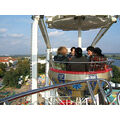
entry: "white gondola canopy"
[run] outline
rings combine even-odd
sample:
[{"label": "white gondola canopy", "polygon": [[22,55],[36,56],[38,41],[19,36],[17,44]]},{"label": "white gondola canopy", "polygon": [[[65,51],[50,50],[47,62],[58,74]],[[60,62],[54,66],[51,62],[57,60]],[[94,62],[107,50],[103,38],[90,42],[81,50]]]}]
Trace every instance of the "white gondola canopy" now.
[{"label": "white gondola canopy", "polygon": [[112,23],[116,22],[117,20],[117,18],[113,16],[107,15],[79,15],[81,16],[73,15],[56,15],[58,16],[49,17],[47,18],[46,23],[48,24],[48,28],[54,29],[58,29],[66,31],[73,30],[78,30],[79,25],[81,26],[81,30],[86,31],[84,30],[95,29],[100,28],[107,27]]}]

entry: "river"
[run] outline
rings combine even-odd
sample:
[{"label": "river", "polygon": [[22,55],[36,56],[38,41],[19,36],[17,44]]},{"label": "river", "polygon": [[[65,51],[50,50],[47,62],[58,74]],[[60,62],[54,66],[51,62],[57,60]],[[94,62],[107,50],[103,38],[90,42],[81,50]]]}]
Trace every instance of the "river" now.
[{"label": "river", "polygon": [[112,61],[114,61],[113,65],[115,65],[119,67],[120,67],[120,60],[113,59],[115,60]]}]

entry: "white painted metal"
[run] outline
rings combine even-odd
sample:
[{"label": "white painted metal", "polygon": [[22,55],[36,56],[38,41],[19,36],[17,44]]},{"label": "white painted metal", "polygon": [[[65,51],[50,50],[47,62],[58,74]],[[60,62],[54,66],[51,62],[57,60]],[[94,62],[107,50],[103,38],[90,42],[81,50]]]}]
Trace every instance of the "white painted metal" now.
[{"label": "white painted metal", "polygon": [[85,98],[85,104],[88,105],[88,98]]},{"label": "white painted metal", "polygon": [[[48,75],[49,67],[50,53],[50,49],[47,49],[46,63],[46,81],[45,86],[49,86],[49,76]],[[50,91],[46,91],[45,93],[46,101],[45,99],[45,104],[48,105],[48,99],[50,96]]]},{"label": "white painted metal", "polygon": [[99,94],[97,94],[95,95],[96,99],[97,105],[99,105]]},{"label": "white painted metal", "polygon": [[82,43],[81,30],[82,20],[79,18],[78,19],[78,47],[82,48]]},{"label": "white painted metal", "polygon": [[50,41],[49,38],[46,27],[44,21],[43,17],[40,17],[39,22],[39,26],[43,37],[46,45],[47,49],[51,49]]},{"label": "white painted metal", "polygon": [[78,34],[78,47],[82,48],[82,40],[81,33],[81,29],[79,25]]},{"label": "white painted metal", "polygon": [[[34,16],[33,21],[34,19],[32,26],[32,90],[35,89],[37,89],[37,56],[38,50],[37,43],[38,29],[38,24],[39,16]],[[37,94],[33,94],[35,95],[32,95],[32,104],[37,105]]]}]

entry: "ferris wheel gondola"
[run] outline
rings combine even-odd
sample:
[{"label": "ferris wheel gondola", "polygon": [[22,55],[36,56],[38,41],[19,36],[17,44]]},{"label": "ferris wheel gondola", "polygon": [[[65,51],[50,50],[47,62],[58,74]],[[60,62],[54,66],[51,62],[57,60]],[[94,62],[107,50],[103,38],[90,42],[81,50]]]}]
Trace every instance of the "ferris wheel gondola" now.
[{"label": "ferris wheel gondola", "polygon": [[[78,47],[81,47],[82,49],[82,44],[81,31],[84,31],[93,29],[97,29],[99,28],[100,30],[95,38],[91,44],[91,46],[95,46],[102,37],[112,25],[112,24],[117,22],[117,20],[118,16],[104,15],[59,15],[55,16],[51,16],[47,17],[46,15],[46,22],[48,26],[48,28],[53,29],[57,29],[65,31],[73,31],[77,30],[78,32]],[[73,81],[88,79],[104,79],[108,81],[110,81],[110,79],[112,76],[112,70],[110,67],[110,66],[104,69],[105,70],[93,71],[85,71],[83,72],[79,71],[79,72],[59,69],[54,67],[54,62],[52,59],[52,51],[55,50],[51,47],[48,34],[47,35],[47,30],[44,21],[44,16],[39,16],[39,23],[38,23],[45,42],[46,44],[47,50],[47,54],[46,73],[46,86],[48,85],[49,77],[53,84],[59,84],[68,82]],[[82,84],[74,85],[70,86],[59,89],[58,93],[62,93],[67,96],[68,95],[76,97],[83,97],[88,94],[86,94],[86,93],[88,85],[85,83],[80,83]],[[98,93],[99,89],[98,84],[94,82],[89,83],[91,84],[94,95]],[[103,83],[105,82],[101,82],[102,87],[103,87],[107,86]]]},{"label": "ferris wheel gondola", "polygon": [[[48,28],[53,29],[58,29],[66,31],[74,30],[78,30],[78,46],[81,47],[82,47],[81,42],[81,37],[79,33],[79,32],[87,30],[101,28],[100,32],[97,35],[93,41],[91,45],[94,46],[95,46],[100,39],[110,27],[111,25],[117,21],[117,18],[113,16],[101,15],[83,15],[79,16],[71,15],[60,15],[56,16],[50,17],[46,20],[47,25],[48,23]],[[53,83],[54,84],[58,84],[72,81],[88,79],[94,79],[101,78],[110,81],[110,79],[112,76],[112,69],[109,67],[103,70],[95,71],[88,71],[90,72],[83,71],[85,72],[78,71],[80,72],[72,71],[60,70],[53,67],[50,67],[49,72],[49,77]],[[59,88],[59,92],[63,93],[63,95],[68,95],[76,97],[84,97],[86,93],[85,93],[87,90],[87,85],[86,83],[82,83],[82,84],[75,85],[60,89]],[[90,84],[94,87],[93,88],[94,94],[97,94],[99,89],[98,84],[97,86],[96,82]],[[105,85],[102,86],[105,87]],[[103,84],[105,83],[100,83]]]}]

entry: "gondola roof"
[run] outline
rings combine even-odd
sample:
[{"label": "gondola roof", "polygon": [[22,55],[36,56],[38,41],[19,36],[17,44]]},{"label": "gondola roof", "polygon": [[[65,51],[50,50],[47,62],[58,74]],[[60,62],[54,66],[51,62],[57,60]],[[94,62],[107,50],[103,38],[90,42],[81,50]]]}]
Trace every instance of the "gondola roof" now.
[{"label": "gondola roof", "polygon": [[48,28],[54,29],[58,29],[66,31],[77,30],[78,30],[78,26],[81,26],[81,30],[84,31],[92,29],[95,29],[107,27],[113,22],[116,22],[117,20],[117,18],[113,16],[107,15],[59,15],[55,16],[51,16],[51,17],[49,16],[46,21],[47,25],[48,23]]}]

